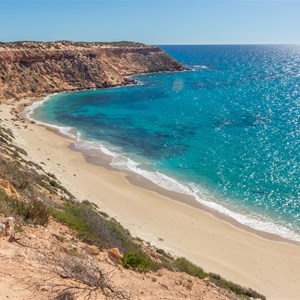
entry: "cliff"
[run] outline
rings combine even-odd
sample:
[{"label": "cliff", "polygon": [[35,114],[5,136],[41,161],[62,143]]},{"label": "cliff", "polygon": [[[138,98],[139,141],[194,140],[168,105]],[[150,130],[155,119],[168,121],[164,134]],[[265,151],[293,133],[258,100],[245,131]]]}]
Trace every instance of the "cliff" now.
[{"label": "cliff", "polygon": [[63,41],[59,42],[30,42],[0,43],[0,98],[19,98],[27,96],[35,96],[46,93],[51,93],[66,90],[86,89],[108,87],[130,83],[130,80],[126,76],[143,73],[166,71],[180,71],[184,69],[180,64],[164,52],[158,47],[129,42],[103,43],[96,43],[70,42]]}]

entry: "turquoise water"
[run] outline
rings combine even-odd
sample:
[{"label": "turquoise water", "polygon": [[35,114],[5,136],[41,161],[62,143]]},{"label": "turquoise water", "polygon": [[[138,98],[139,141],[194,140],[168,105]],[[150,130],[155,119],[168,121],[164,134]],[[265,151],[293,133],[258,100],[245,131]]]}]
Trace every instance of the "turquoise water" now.
[{"label": "turquoise water", "polygon": [[300,99],[300,47],[294,46],[162,46],[165,51],[189,68],[187,72],[152,74],[134,77],[141,85],[108,89],[56,94],[34,110],[32,117],[38,120],[63,127],[69,134],[78,132],[78,148],[98,147],[111,156],[113,166],[120,169],[126,169],[144,176],[167,189],[194,195],[197,201],[231,216],[243,223],[257,229],[278,234],[284,237],[300,241],[300,150],[299,127]]}]

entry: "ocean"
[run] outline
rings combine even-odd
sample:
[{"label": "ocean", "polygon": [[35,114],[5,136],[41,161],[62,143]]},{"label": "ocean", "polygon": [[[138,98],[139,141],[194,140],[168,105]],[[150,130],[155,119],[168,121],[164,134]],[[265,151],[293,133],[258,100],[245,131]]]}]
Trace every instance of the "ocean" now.
[{"label": "ocean", "polygon": [[47,100],[33,105],[28,115],[35,120],[58,128],[62,133],[72,136],[76,141],[75,145],[82,151],[86,149],[98,149],[110,157],[111,167],[137,174],[146,178],[164,189],[194,196],[195,200],[209,208],[231,217],[243,224],[264,232],[272,233],[291,240],[300,241],[300,127],[299,123],[300,107],[300,46],[270,45],[228,45],[198,46],[161,46],[161,48],[189,69],[183,72],[163,73],[132,76],[139,84],[128,86],[105,89],[61,93],[50,96]]}]

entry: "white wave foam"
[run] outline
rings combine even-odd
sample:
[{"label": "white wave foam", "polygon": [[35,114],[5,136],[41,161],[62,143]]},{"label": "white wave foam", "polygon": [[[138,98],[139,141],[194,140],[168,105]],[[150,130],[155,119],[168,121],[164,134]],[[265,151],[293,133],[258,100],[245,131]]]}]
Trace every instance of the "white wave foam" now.
[{"label": "white wave foam", "polygon": [[207,70],[209,69],[209,67],[204,65],[192,65],[191,68],[192,71]]},{"label": "white wave foam", "polygon": [[221,205],[215,202],[204,199],[202,196],[208,193],[206,193],[195,185],[191,184],[193,188],[193,194],[196,200],[203,205],[211,209],[215,210],[232,218],[240,223],[258,231],[265,232],[277,235],[283,238],[292,240],[300,242],[300,235],[288,228],[282,225],[276,224],[270,220],[261,217],[255,216],[256,217],[249,216],[232,211]]},{"label": "white wave foam", "polygon": [[208,69],[208,67],[204,65],[193,65],[194,68],[199,69]]},{"label": "white wave foam", "polygon": [[190,184],[189,187],[166,175],[159,172],[153,172],[140,168],[140,164],[125,156],[112,151],[100,144],[93,142],[82,142],[80,146],[76,145],[82,148],[89,148],[100,149],[105,154],[111,157],[111,166],[117,169],[125,171],[129,171],[139,175],[147,179],[166,190],[192,196],[201,204],[213,210],[217,211],[230,217],[242,224],[256,230],[280,236],[280,237],[300,242],[300,235],[289,229],[281,225],[276,224],[269,220],[265,219],[260,219],[257,217],[253,217],[241,214],[233,211],[211,200],[213,200],[208,192],[202,189],[195,184]]},{"label": "white wave foam", "polygon": [[143,169],[138,166],[141,164],[139,164],[134,161],[123,156],[119,156],[112,161],[111,166],[115,167],[119,169],[128,170],[137,174],[138,174],[154,183],[159,186],[167,190],[184,194],[189,194],[189,188],[172,178],[165,175],[159,172],[153,172]]},{"label": "white wave foam", "polygon": [[74,146],[78,149],[97,149],[106,155],[110,156],[111,158],[110,166],[117,169],[125,171],[129,171],[133,173],[137,174],[149,180],[159,186],[167,190],[180,193],[186,194],[190,194],[190,189],[184,185],[180,183],[174,179],[163,174],[159,172],[152,172],[138,167],[142,164],[136,162],[133,160],[123,155],[116,152],[112,151],[105,147],[101,143],[84,141],[77,141]]},{"label": "white wave foam", "polygon": [[73,128],[72,127],[68,127],[60,126],[40,121],[33,118],[33,114],[35,109],[36,109],[40,106],[45,102],[51,99],[52,96],[56,95],[57,94],[53,94],[51,95],[46,97],[43,100],[35,102],[29,106],[24,110],[26,118],[36,123],[36,124],[52,128],[57,130],[62,134],[71,138],[76,139],[80,138],[80,133]]},{"label": "white wave foam", "polygon": [[32,103],[30,106],[26,107],[26,108],[24,112],[27,119],[28,117],[28,119],[37,123],[38,121],[34,120],[32,116],[35,109],[44,103],[44,102],[49,100],[50,98],[50,96],[48,96],[43,99],[43,100]]},{"label": "white wave foam", "polygon": [[118,153],[116,149],[111,150],[103,145],[102,143],[91,141],[82,140],[80,133],[73,128],[69,127],[64,127],[46,123],[33,119],[32,115],[34,110],[45,101],[49,100],[51,98],[47,96],[44,100],[34,103],[26,110],[27,118],[39,124],[57,129],[61,133],[74,139],[75,141],[75,147],[80,150],[91,149],[95,149],[99,150],[104,154],[110,157],[110,165],[114,168],[124,171],[128,171],[139,175],[149,180],[155,184],[166,190],[192,196],[201,204],[213,210],[217,211],[230,217],[242,224],[259,231],[277,235],[284,238],[300,242],[300,235],[285,226],[277,224],[269,220],[257,216],[253,217],[235,212],[215,202],[209,194],[209,192],[202,189],[197,185],[192,183],[187,186],[164,174],[159,172],[154,172],[140,168],[141,164],[123,155]]}]

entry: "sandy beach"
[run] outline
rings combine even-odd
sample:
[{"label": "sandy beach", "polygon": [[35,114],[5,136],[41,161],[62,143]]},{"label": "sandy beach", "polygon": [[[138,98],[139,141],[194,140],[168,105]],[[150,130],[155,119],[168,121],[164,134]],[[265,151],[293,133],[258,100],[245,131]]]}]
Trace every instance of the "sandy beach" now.
[{"label": "sandy beach", "polygon": [[176,256],[183,256],[202,267],[207,271],[217,273],[228,279],[247,287],[250,287],[266,295],[267,299],[293,300],[300,299],[300,246],[292,243],[266,238],[249,231],[217,217],[213,214],[154,191],[131,184],[126,174],[88,163],[81,153],[71,150],[72,140],[57,134],[41,126],[25,121],[17,120],[11,109],[17,109],[30,100],[25,100],[14,104],[1,104],[0,111],[0,117],[6,125],[12,129],[16,138],[16,142],[27,151],[29,159],[40,164],[48,172],[55,174],[64,186],[81,201],[87,199],[97,204],[100,209],[116,219],[135,236],[139,237],[152,244],[167,251]]}]

